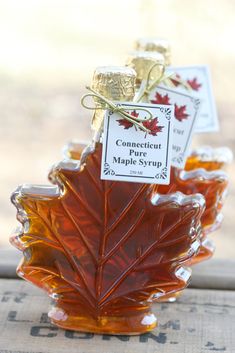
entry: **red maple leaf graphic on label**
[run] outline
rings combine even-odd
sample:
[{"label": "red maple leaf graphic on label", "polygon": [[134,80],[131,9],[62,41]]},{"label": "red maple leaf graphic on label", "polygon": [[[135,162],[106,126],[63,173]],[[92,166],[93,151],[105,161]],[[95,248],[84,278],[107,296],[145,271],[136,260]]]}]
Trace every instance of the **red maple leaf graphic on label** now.
[{"label": "red maple leaf graphic on label", "polygon": [[201,87],[203,85],[197,82],[197,78],[196,77],[191,80],[188,79],[187,82],[193,90],[198,91]]},{"label": "red maple leaf graphic on label", "polygon": [[149,130],[151,131],[148,133],[154,136],[156,136],[158,132],[162,132],[162,128],[163,130],[164,126],[159,126],[158,124],[159,122],[157,117],[155,118],[147,121],[143,121],[143,126]]},{"label": "red maple leaf graphic on label", "polygon": [[[123,119],[116,120],[118,121],[119,125],[124,127],[124,129],[128,129],[132,127],[134,124],[130,121],[126,120],[128,119],[123,118]],[[137,117],[139,116],[139,112],[138,114],[135,110],[130,113],[133,117]]]},{"label": "red maple leaf graphic on label", "polygon": [[[190,115],[185,112],[186,108],[186,105],[181,106],[179,107],[176,103],[175,106],[175,118],[180,121],[181,121],[185,119],[185,121],[188,117]],[[156,92],[155,96],[155,100],[151,100],[151,103],[156,104],[170,105],[170,98],[167,93],[165,96],[160,94],[161,93]],[[146,128],[147,126],[144,125],[144,122],[143,124]]]},{"label": "red maple leaf graphic on label", "polygon": [[175,118],[179,121],[181,121],[185,119],[186,120],[188,118],[189,114],[186,114],[185,109],[186,111],[186,105],[180,106],[180,107],[175,104]]},{"label": "red maple leaf graphic on label", "polygon": [[176,78],[175,80],[174,78],[170,78],[171,82],[175,85],[174,86],[178,87],[176,86],[180,85],[180,82],[176,80],[177,79],[179,79],[180,81],[181,78],[179,74],[175,74],[175,78]]},{"label": "red maple leaf graphic on label", "polygon": [[151,103],[156,104],[170,105],[170,99],[167,93],[165,96],[164,96],[157,92],[156,91],[155,98],[154,100],[151,100]]}]

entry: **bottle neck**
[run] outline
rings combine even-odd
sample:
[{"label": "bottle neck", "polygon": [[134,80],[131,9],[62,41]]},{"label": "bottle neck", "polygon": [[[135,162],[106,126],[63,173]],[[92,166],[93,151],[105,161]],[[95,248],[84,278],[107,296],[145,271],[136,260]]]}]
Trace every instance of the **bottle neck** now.
[{"label": "bottle neck", "polygon": [[93,115],[92,122],[91,126],[93,131],[96,133],[100,132],[101,134],[103,131],[103,124],[105,113],[106,111],[102,109],[97,109],[94,113]]}]

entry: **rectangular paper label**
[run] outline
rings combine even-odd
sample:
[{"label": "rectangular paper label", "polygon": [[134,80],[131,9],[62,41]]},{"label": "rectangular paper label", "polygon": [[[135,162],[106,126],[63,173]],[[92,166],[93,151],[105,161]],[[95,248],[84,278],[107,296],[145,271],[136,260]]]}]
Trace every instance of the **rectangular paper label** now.
[{"label": "rectangular paper label", "polygon": [[191,95],[181,92],[175,89],[169,89],[164,86],[158,86],[150,92],[149,98],[150,102],[154,104],[173,104],[175,108],[174,118],[173,123],[173,134],[172,138],[173,142],[172,147],[172,159],[171,163],[174,167],[183,168],[185,164],[187,156],[188,156],[195,124],[199,115],[200,100],[191,96]]},{"label": "rectangular paper label", "polygon": [[[107,110],[104,122],[103,144],[101,174],[101,179],[134,182],[157,184],[170,184],[170,178],[171,155],[172,137],[172,121],[174,117],[174,106],[169,106],[145,104],[138,103],[138,106],[149,110],[153,116],[153,120],[144,122],[145,127],[152,131],[148,134],[128,121],[118,113]],[[129,114],[143,118],[147,115],[145,111],[135,110],[136,104],[123,103]]]},{"label": "rectangular paper label", "polygon": [[175,87],[179,91],[193,95],[195,98],[199,98],[201,102],[200,113],[196,123],[195,132],[214,132],[219,130],[219,123],[216,109],[215,100],[212,91],[211,77],[210,72],[208,67],[204,65],[199,65],[201,66],[171,67],[167,68],[167,73],[174,73],[178,75],[181,79],[187,82],[192,89],[191,91],[186,90],[181,84]]}]

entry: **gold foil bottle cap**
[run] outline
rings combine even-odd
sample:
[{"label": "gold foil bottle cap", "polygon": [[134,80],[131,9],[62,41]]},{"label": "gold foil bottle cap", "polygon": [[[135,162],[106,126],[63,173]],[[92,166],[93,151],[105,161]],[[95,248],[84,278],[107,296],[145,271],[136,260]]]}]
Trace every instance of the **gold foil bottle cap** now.
[{"label": "gold foil bottle cap", "polygon": [[146,80],[149,74],[150,70],[151,70],[150,80],[155,80],[159,78],[163,72],[165,64],[165,60],[164,56],[160,53],[156,52],[148,52],[136,51],[131,53],[127,61],[127,65],[135,70],[137,75],[137,82],[138,86],[140,84],[142,80]]},{"label": "gold foil bottle cap", "polygon": [[[104,97],[113,101],[133,101],[135,93],[135,87],[136,73],[133,69],[129,67],[115,66],[106,66],[102,67],[98,67],[94,72],[92,84],[92,88]],[[95,112],[92,123],[92,129],[99,130],[103,120],[104,115],[104,111],[99,109]],[[99,99],[96,99],[97,105],[99,105]]]},{"label": "gold foil bottle cap", "polygon": [[136,41],[135,46],[136,50],[143,51],[151,51],[160,53],[164,55],[166,65],[170,65],[171,57],[171,50],[169,42],[167,40],[159,38],[141,38]]},{"label": "gold foil bottle cap", "polygon": [[119,66],[108,66],[104,67],[98,67],[94,72],[92,84],[92,88],[108,99],[116,101],[132,101],[134,97],[135,92],[135,88],[136,72],[132,68]]}]

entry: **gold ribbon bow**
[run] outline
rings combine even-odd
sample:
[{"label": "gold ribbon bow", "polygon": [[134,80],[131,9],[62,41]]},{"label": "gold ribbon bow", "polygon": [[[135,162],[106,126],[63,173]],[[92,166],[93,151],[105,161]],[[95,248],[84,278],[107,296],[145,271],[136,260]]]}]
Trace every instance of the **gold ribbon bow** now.
[{"label": "gold ribbon bow", "polygon": [[[142,107],[136,106],[127,107],[127,106],[119,104],[116,104],[112,101],[106,98],[93,89],[87,86],[86,85],[86,89],[90,91],[92,93],[85,94],[81,99],[81,105],[85,108],[91,110],[103,110],[108,108],[109,109],[113,112],[117,112],[124,118],[138,127],[142,130],[148,133],[150,130],[145,127],[142,123],[144,121],[148,121],[152,119],[153,117],[152,112],[147,109]],[[150,117],[140,118],[138,117],[134,117],[126,111],[128,109],[132,109],[138,111],[144,111],[148,113]],[[89,106],[84,103],[85,99],[87,98],[90,97],[94,99],[98,99],[100,104],[100,107],[95,106],[93,107]]]},{"label": "gold ribbon bow", "polygon": [[[166,68],[164,64],[154,63],[149,70],[146,80],[142,82],[141,86],[136,98],[135,99],[136,103],[142,101],[145,96],[148,100],[149,95],[154,88],[158,86],[160,82],[164,83],[168,86],[174,87],[174,85],[172,81],[173,80],[184,87],[185,89],[190,90],[191,90],[191,88],[189,84],[183,80],[179,79],[176,75],[175,73],[170,74],[166,75],[165,70]],[[160,67],[161,71],[161,73],[159,77],[151,82],[151,75],[153,71],[156,67]]]}]

